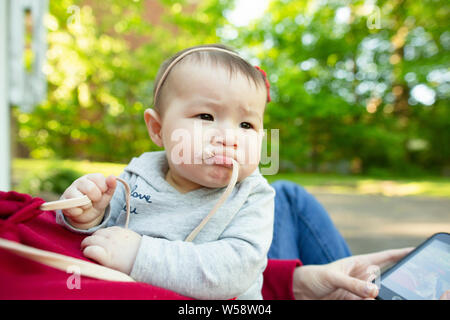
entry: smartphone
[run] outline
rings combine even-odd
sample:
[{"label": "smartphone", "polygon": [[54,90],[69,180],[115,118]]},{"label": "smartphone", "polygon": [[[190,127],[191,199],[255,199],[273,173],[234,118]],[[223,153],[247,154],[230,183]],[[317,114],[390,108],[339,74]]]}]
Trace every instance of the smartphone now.
[{"label": "smartphone", "polygon": [[444,292],[450,289],[450,233],[437,233],[429,238],[392,267],[386,271],[382,273],[380,277],[374,281],[379,287],[379,296],[375,299],[384,300],[438,300]]}]

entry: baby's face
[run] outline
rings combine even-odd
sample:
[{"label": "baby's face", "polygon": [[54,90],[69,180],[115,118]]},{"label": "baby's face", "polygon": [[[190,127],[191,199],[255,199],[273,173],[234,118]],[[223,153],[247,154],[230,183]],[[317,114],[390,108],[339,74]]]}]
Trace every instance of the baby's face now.
[{"label": "baby's face", "polygon": [[229,71],[221,66],[212,66],[207,63],[184,63],[173,70],[167,92],[167,97],[161,124],[161,137],[168,158],[170,174],[178,176],[178,181],[186,180],[197,185],[213,188],[223,187],[228,184],[232,172],[231,157],[239,163],[239,182],[251,174],[258,166],[260,160],[261,146],[263,135],[263,117],[267,95],[264,86],[258,87],[244,75],[239,72],[234,73],[231,77]]}]

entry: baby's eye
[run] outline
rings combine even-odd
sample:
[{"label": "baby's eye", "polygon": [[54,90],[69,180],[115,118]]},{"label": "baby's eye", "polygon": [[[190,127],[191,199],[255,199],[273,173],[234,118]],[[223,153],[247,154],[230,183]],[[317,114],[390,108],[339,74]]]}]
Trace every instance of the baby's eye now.
[{"label": "baby's eye", "polygon": [[242,122],[241,124],[241,128],[248,129],[252,129],[253,127],[253,125],[247,122]]},{"label": "baby's eye", "polygon": [[203,120],[212,121],[214,120],[213,116],[209,114],[203,113],[196,116]]}]

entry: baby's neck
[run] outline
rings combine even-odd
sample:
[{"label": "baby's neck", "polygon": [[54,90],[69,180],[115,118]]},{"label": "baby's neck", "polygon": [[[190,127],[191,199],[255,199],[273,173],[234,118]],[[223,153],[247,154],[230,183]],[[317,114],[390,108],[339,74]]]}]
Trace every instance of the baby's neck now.
[{"label": "baby's neck", "polygon": [[168,183],[178,191],[183,194],[201,188],[202,186],[178,176],[173,174],[169,167],[169,169],[166,174],[165,179]]}]

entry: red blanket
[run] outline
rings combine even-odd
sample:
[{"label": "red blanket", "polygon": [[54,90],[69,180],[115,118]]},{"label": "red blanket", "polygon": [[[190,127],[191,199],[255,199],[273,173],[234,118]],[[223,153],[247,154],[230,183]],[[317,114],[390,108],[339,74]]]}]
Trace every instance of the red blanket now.
[{"label": "red blanket", "polygon": [[[121,282],[100,280],[82,276],[77,280],[74,274],[64,272],[37,262],[32,261],[0,248],[0,299],[167,299],[192,299],[171,291],[144,283],[136,282]],[[36,248],[59,253],[80,259],[90,261],[82,255],[80,244],[85,236],[70,232],[55,222],[55,212],[38,210],[44,200],[15,192],[10,192],[0,192],[0,237],[6,239],[18,242]],[[293,299],[292,288],[292,275],[295,267],[302,264],[297,260],[269,260],[269,264],[264,273],[263,299]]]}]

